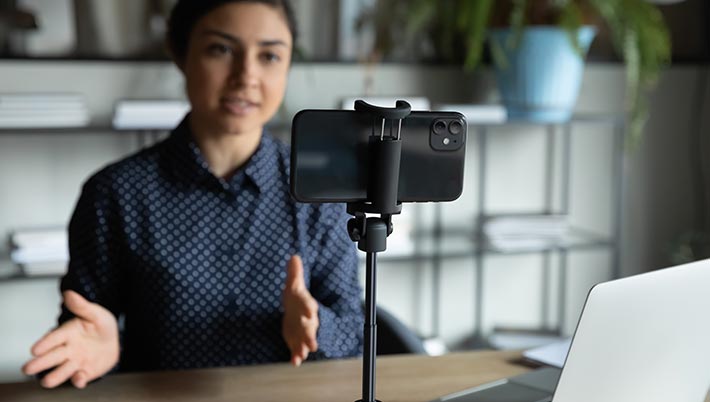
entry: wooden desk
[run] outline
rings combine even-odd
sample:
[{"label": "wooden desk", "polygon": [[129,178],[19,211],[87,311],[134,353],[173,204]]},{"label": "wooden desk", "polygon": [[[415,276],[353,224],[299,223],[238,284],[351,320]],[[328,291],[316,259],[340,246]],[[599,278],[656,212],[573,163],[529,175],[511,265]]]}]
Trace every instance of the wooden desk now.
[{"label": "wooden desk", "polygon": [[[163,372],[119,374],[107,377],[81,390],[67,387],[51,390],[42,389],[37,382],[0,384],[0,402],[31,402],[128,401],[132,402],[153,401],[262,402],[353,402],[361,397],[361,359],[336,361],[308,362],[298,369],[284,364]],[[524,372],[530,369],[514,363],[520,357],[519,353],[484,351],[458,353],[437,357],[407,355],[380,357],[377,362],[377,398],[385,402],[426,402],[448,393]]]}]

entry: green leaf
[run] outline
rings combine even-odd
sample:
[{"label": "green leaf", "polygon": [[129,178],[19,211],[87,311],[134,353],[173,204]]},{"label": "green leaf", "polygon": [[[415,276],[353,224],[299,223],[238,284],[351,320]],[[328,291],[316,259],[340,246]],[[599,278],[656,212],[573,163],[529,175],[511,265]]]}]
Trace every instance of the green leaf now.
[{"label": "green leaf", "polygon": [[[420,31],[436,17],[437,5],[435,1],[429,0],[414,0],[408,1],[407,26],[406,33],[407,31],[407,37],[411,37],[415,33]],[[395,24],[395,19],[389,22]]]},{"label": "green leaf", "polygon": [[585,52],[582,48],[579,42],[579,30],[582,25],[583,19],[582,12],[578,4],[570,1],[563,2],[558,0],[560,12],[560,19],[559,23],[560,27],[566,31],[573,48],[578,55],[582,58],[584,58]]},{"label": "green leaf", "polygon": [[491,36],[489,38],[489,42],[491,53],[493,59],[495,64],[501,69],[506,70],[509,66],[508,60],[506,56],[504,48],[504,44],[499,42]]},{"label": "green leaf", "polygon": [[510,40],[504,45],[509,49],[514,49],[518,47],[522,39],[523,33],[523,29],[525,25],[525,14],[528,4],[527,0],[512,0],[513,6],[510,18],[510,25],[513,34],[510,36]]},{"label": "green leaf", "polygon": [[626,106],[629,118],[627,142],[627,146],[632,149],[636,148],[640,143],[648,114],[648,93],[655,85],[661,70],[670,63],[671,48],[670,35],[660,12],[657,7],[643,0],[590,0],[590,4],[597,10],[609,27],[614,47],[623,57],[626,67]]},{"label": "green leaf", "polygon": [[494,1],[495,0],[480,0],[472,1],[462,0],[474,5],[468,9],[468,17],[467,19],[470,23],[465,27],[466,37],[467,55],[464,64],[464,68],[470,71],[477,67],[481,60],[488,24]]}]

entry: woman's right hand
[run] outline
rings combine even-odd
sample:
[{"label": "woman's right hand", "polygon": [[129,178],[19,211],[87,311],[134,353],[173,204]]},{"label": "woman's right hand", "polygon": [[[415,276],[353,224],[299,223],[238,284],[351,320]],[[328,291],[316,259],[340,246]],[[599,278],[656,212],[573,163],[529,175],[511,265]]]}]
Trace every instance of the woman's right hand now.
[{"label": "woman's right hand", "polygon": [[24,365],[22,369],[25,374],[32,375],[54,367],[41,381],[42,387],[53,388],[69,380],[78,388],[84,388],[87,383],[106,374],[119,362],[119,337],[117,320],[111,312],[98,304],[90,302],[74,291],[64,291],[63,296],[64,304],[77,317],[66,322],[58,328],[51,331],[34,344],[31,350],[33,358]]}]

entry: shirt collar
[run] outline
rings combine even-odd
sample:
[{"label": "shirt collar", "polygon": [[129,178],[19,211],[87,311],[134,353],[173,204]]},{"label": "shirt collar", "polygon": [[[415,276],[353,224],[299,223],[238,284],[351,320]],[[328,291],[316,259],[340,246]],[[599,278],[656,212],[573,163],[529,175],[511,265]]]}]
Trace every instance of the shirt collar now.
[{"label": "shirt collar", "polygon": [[189,125],[189,113],[173,131],[170,136],[171,148],[175,156],[172,158],[174,163],[174,170],[180,179],[183,179],[194,185],[198,185],[212,182],[217,184],[223,189],[233,194],[246,184],[250,183],[260,192],[266,191],[278,174],[278,143],[268,132],[264,131],[257,149],[244,166],[237,171],[229,180],[224,180],[217,177],[210,171],[209,166],[194,138]]},{"label": "shirt collar", "polygon": [[278,146],[277,141],[265,130],[262,134],[260,143],[257,149],[243,168],[245,174],[257,187],[260,192],[265,192],[278,177]]}]

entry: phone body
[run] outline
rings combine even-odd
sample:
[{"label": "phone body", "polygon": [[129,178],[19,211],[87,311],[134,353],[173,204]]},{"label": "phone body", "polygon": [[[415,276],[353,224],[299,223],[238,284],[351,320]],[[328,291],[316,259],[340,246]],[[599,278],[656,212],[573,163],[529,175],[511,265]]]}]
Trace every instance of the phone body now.
[{"label": "phone body", "polygon": [[[350,202],[367,201],[367,189],[369,173],[368,143],[379,139],[382,131],[382,119],[378,119],[367,113],[347,110],[302,110],[294,117],[292,126],[291,147],[291,192],[295,199],[302,202]],[[401,134],[402,145],[398,187],[398,202],[434,202],[455,200],[462,193],[467,127],[465,117],[457,112],[444,112],[414,111],[401,121]],[[397,136],[398,121],[387,120],[384,129],[384,135]]]}]

